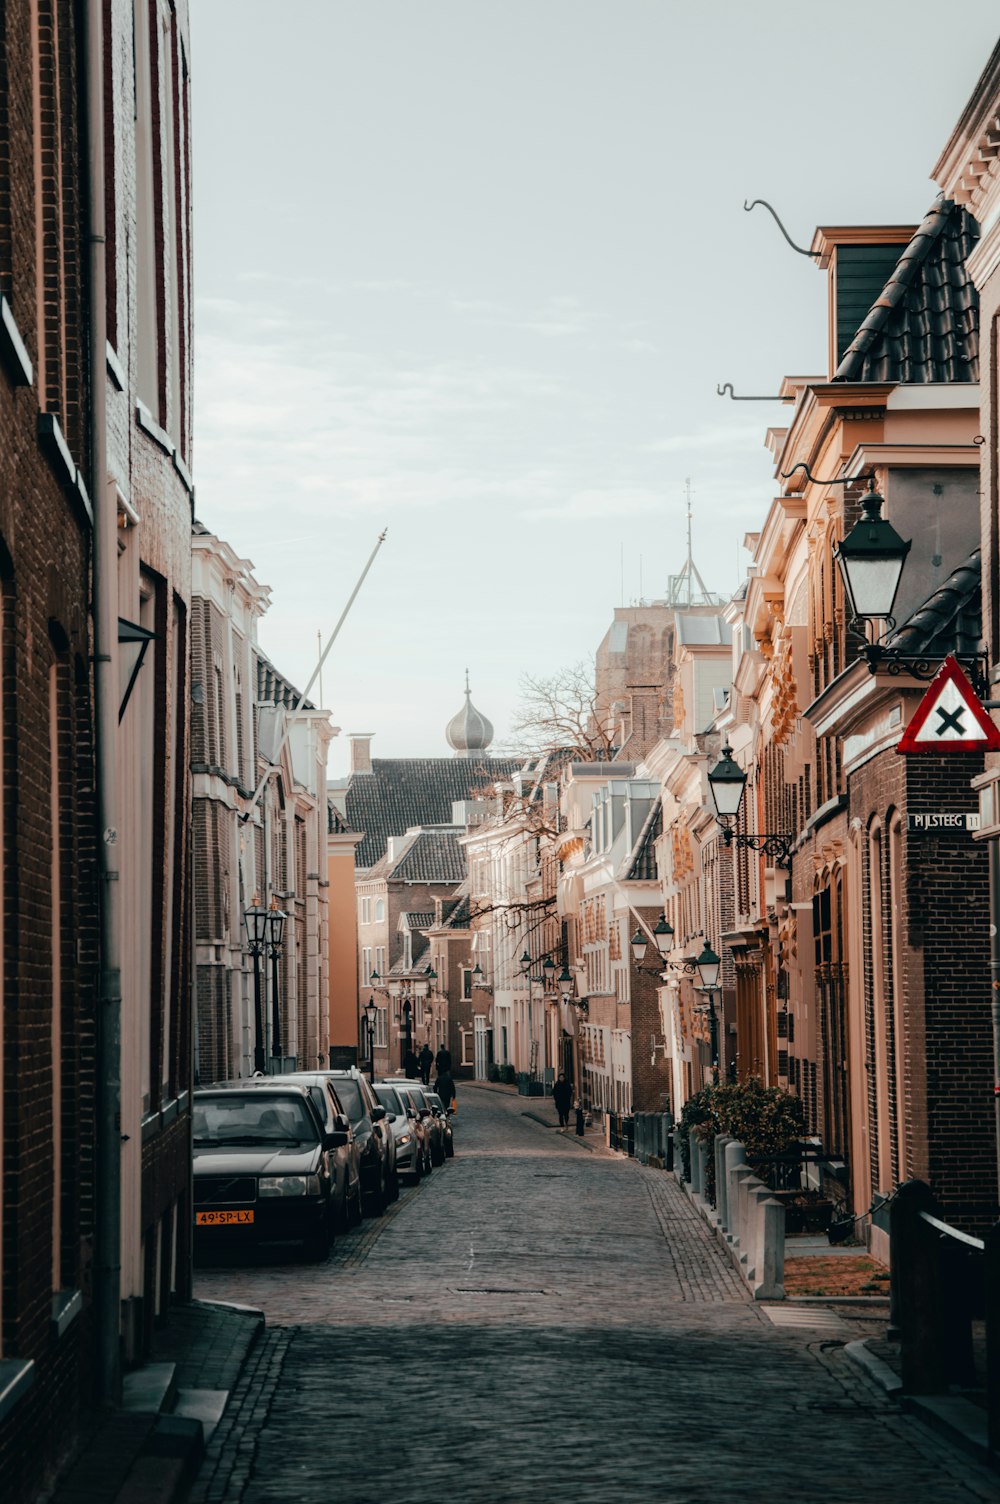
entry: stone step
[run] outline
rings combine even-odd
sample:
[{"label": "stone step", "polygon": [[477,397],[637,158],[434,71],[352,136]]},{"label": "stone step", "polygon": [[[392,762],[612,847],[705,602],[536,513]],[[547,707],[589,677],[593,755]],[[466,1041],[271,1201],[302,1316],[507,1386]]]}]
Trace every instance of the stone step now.
[{"label": "stone step", "polygon": [[172,1412],[177,1395],[176,1364],[169,1362],[155,1362],[146,1364],[133,1372],[126,1374],[123,1380],[122,1409],[129,1412],[155,1414]]},{"label": "stone step", "polygon": [[198,1420],[201,1422],[206,1443],[209,1441],[224,1412],[230,1391],[223,1389],[180,1388],[177,1392],[177,1396],[173,1411],[175,1416]]}]

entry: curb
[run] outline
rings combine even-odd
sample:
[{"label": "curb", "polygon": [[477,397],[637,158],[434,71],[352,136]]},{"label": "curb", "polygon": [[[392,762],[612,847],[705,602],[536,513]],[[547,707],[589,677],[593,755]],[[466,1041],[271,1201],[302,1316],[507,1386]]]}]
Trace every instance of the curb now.
[{"label": "curb", "polygon": [[910,1414],[980,1462],[996,1469],[1000,1468],[1000,1458],[991,1452],[988,1443],[987,1415],[984,1411],[959,1395],[943,1395],[925,1396],[903,1394],[901,1380],[892,1368],[868,1349],[865,1338],[844,1345],[844,1354],[865,1372],[890,1397],[896,1399],[903,1411]]}]

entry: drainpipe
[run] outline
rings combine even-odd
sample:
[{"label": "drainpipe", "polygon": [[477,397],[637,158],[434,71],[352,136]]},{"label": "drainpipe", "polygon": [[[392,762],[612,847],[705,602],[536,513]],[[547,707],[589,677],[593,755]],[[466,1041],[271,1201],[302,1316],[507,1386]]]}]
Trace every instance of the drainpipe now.
[{"label": "drainpipe", "polygon": [[100,898],[100,968],[98,1013],[95,1302],[96,1306],[98,1394],[103,1405],[115,1406],[121,1399],[120,1308],[121,1238],[121,1151],[120,1072],[121,1042],[120,898],[118,856],[116,755],[117,733],[117,507],[107,468],[106,377],[106,294],[103,23],[100,0],[85,0],[86,82],[86,128],[88,176],[91,445],[90,489],[94,510],[93,585],[94,684],[96,708],[95,749],[101,873]]}]

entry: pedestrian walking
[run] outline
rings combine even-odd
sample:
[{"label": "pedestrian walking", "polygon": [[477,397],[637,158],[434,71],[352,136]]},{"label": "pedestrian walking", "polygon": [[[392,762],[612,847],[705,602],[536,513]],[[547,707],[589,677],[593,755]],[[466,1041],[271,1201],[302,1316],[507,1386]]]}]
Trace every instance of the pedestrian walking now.
[{"label": "pedestrian walking", "polygon": [[421,1078],[423,1085],[428,1086],[430,1081],[430,1076],[431,1068],[434,1062],[434,1055],[425,1041],[418,1058]]},{"label": "pedestrian walking", "polygon": [[404,1059],[404,1072],[407,1079],[416,1079],[420,1073],[420,1068],[418,1058],[412,1049],[408,1049],[405,1054]]},{"label": "pedestrian walking", "polygon": [[552,1097],[558,1113],[560,1127],[567,1127],[569,1123],[569,1115],[573,1099],[573,1092],[571,1084],[566,1080],[565,1074],[561,1072],[552,1089]]},{"label": "pedestrian walking", "polygon": [[436,1054],[434,1061],[438,1076],[451,1073],[452,1065],[452,1060],[450,1052],[444,1045],[441,1045]]},{"label": "pedestrian walking", "polygon": [[434,1090],[440,1098],[446,1110],[454,1106],[456,1099],[456,1089],[454,1080],[449,1070],[438,1073]]}]

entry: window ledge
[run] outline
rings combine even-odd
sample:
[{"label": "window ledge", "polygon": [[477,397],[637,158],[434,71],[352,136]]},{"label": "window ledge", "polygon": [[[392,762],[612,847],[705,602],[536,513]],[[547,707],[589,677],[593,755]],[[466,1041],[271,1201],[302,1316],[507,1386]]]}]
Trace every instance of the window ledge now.
[{"label": "window ledge", "polygon": [[126,383],[125,373],[116,351],[109,342],[106,342],[106,368],[111,377],[114,384],[119,392],[124,391]]},{"label": "window ledge", "polygon": [[78,1290],[62,1290],[54,1293],[52,1297],[51,1317],[54,1333],[57,1337],[62,1337],[82,1311],[82,1293]]},{"label": "window ledge", "polygon": [[0,294],[0,354],[15,385],[31,386],[33,382],[33,366],[14,317],[10,302]]},{"label": "window ledge", "polygon": [[0,1421],[4,1420],[14,1409],[34,1383],[36,1366],[34,1360],[23,1360],[0,1360]]},{"label": "window ledge", "polygon": [[142,401],[137,398],[136,405],[136,419],[140,428],[168,455],[173,458],[175,451],[175,447],[168,433],[156,423],[150,411]]}]

